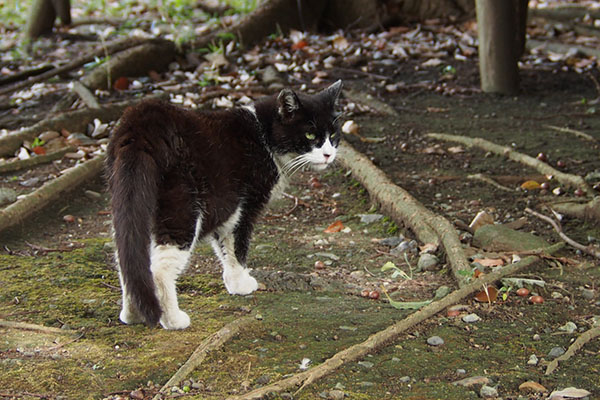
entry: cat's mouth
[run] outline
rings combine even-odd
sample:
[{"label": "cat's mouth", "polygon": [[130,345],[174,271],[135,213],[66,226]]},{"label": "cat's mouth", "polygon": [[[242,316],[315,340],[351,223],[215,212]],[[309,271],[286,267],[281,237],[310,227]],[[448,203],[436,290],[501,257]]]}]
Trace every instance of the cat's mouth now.
[{"label": "cat's mouth", "polygon": [[319,162],[317,163],[312,163],[312,168],[320,171],[325,169],[332,163],[328,162]]}]

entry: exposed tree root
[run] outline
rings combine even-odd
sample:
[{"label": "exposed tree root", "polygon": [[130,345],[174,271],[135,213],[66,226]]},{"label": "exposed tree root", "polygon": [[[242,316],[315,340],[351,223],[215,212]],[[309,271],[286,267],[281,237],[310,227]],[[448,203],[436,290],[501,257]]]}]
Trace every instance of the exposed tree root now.
[{"label": "exposed tree root", "polygon": [[584,346],[584,345],[600,335],[600,327],[596,327],[590,329],[579,336],[571,345],[564,354],[550,362],[547,367],[545,375],[550,375],[558,366],[560,361],[565,361],[572,357],[576,352]]},{"label": "exposed tree root", "polygon": [[467,177],[468,179],[477,180],[491,185],[501,190],[510,192],[514,192],[514,189],[504,186],[498,183],[489,177],[483,174],[477,173],[479,174],[475,174],[469,175]]},{"label": "exposed tree root", "polygon": [[551,208],[560,213],[573,217],[579,218],[585,220],[591,220],[595,221],[600,225],[600,197],[595,197],[594,199],[586,203],[581,204],[581,203],[570,202],[558,203],[552,204]]},{"label": "exposed tree root", "polygon": [[38,210],[46,206],[49,202],[82,183],[99,174],[103,167],[104,155],[102,155],[78,165],[66,171],[59,177],[47,182],[41,187],[28,195],[5,208],[0,211],[0,231],[18,224]]},{"label": "exposed tree root", "polygon": [[[256,320],[254,315],[250,315],[235,320],[227,324],[218,331],[212,334],[203,340],[189,358],[159,391],[163,393],[169,388],[178,384],[182,381],[197,367],[201,364],[210,351],[218,349],[235,336],[243,329]],[[161,398],[159,393],[153,399],[157,400]]]},{"label": "exposed tree root", "polygon": [[98,48],[92,52],[74,60],[60,67],[55,68],[24,81],[18,83],[7,87],[0,90],[0,95],[4,95],[29,86],[35,83],[44,81],[52,77],[75,69],[86,63],[93,61],[98,57],[104,57],[111,54],[137,45],[143,42],[144,40],[128,38],[126,38],[117,40],[104,46],[98,46]]},{"label": "exposed tree root", "polygon": [[535,216],[549,223],[566,243],[575,248],[578,249],[587,254],[600,259],[600,250],[593,248],[591,245],[586,247],[575,241],[569,237],[563,232],[562,228],[558,222],[553,219],[549,217],[539,213],[529,208],[525,208],[525,212]]},{"label": "exposed tree root", "polygon": [[[0,138],[0,156],[12,155],[22,144],[25,140],[33,140],[36,136],[45,131],[65,129],[71,131],[85,131],[87,124],[92,122],[95,118],[99,118],[103,122],[113,121],[118,119],[126,108],[142,100],[140,99],[126,101],[107,104],[102,105],[100,109],[82,109],[63,113],[53,118],[45,119],[30,127],[25,128]],[[145,98],[147,99],[156,96],[150,96]]]},{"label": "exposed tree root", "polygon": [[66,153],[70,152],[75,151],[75,147],[66,147],[44,155],[39,155],[23,160],[18,160],[1,164],[0,165],[0,173],[3,173],[21,170],[27,168],[37,165],[45,163],[58,159],[62,158]]},{"label": "exposed tree root", "polygon": [[580,53],[598,58],[600,58],[600,50],[593,48],[585,46],[542,41],[532,39],[528,39],[526,43],[526,47],[530,50],[537,49],[542,49],[553,52],[558,53],[566,54],[576,48]]},{"label": "exposed tree root", "polygon": [[426,208],[406,191],[395,184],[367,158],[355,150],[347,142],[340,142],[340,163],[346,168],[350,169],[354,177],[368,190],[370,194],[393,219],[406,225],[413,231],[420,241],[426,244],[432,244],[436,246],[443,245],[450,265],[457,282],[462,286],[465,281],[465,276],[459,271],[470,271],[470,266],[465,255],[457,233],[450,222]]},{"label": "exposed tree root", "polygon": [[56,334],[64,334],[73,335],[77,333],[76,331],[52,327],[48,327],[41,325],[19,322],[12,321],[0,320],[0,328],[6,328],[23,330],[34,331],[43,333]]},{"label": "exposed tree root", "polygon": [[[503,278],[516,273],[541,259],[537,256],[529,256],[516,263],[503,267],[499,271],[482,275],[467,285],[451,293],[442,299],[433,302],[384,330],[372,335],[363,342],[352,346],[336,354],[321,364],[310,369],[274,383],[254,390],[242,395],[230,397],[229,400],[241,400],[260,399],[272,392],[279,392],[299,387],[298,391],[319,379],[331,373],[343,365],[358,360],[397,339],[402,333],[450,306],[457,303],[473,293],[490,284]],[[542,250],[541,254],[552,254],[565,246],[562,242]]]},{"label": "exposed tree root", "polygon": [[544,127],[563,133],[573,134],[577,137],[581,138],[588,141],[597,142],[597,140],[592,136],[583,132],[573,129],[564,127],[560,127],[552,125],[544,125]]},{"label": "exposed tree root", "polygon": [[464,136],[435,133],[429,133],[427,136],[435,139],[460,143],[470,147],[478,147],[496,154],[504,156],[512,160],[523,164],[533,168],[546,175],[552,175],[555,179],[561,183],[571,187],[580,188],[589,194],[593,194],[593,191],[581,176],[564,173],[535,158],[522,153],[517,152],[506,146],[502,146],[480,138],[472,138]]}]

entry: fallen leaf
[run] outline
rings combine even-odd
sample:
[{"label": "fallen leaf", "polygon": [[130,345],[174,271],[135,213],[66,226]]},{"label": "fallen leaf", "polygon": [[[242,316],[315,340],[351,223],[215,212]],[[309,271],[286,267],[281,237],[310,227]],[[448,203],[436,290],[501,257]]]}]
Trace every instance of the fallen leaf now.
[{"label": "fallen leaf", "polygon": [[299,50],[303,49],[308,45],[306,41],[304,40],[300,40],[292,45],[291,48],[293,50]]},{"label": "fallen leaf", "polygon": [[435,67],[440,65],[444,62],[443,61],[437,58],[433,58],[421,64],[422,67]]},{"label": "fallen leaf", "polygon": [[448,148],[448,152],[452,154],[456,154],[463,153],[465,152],[464,148],[461,146],[453,146]]},{"label": "fallen leaf", "polygon": [[584,389],[580,389],[573,387],[569,387],[559,391],[553,391],[550,395],[549,400],[558,400],[571,398],[576,399],[583,398],[590,395],[591,393]]},{"label": "fallen leaf", "polygon": [[32,150],[35,154],[40,155],[45,155],[46,153],[46,149],[44,147],[40,146],[35,146],[37,147],[33,147]]},{"label": "fallen leaf", "polygon": [[346,134],[350,134],[357,135],[359,130],[359,127],[357,123],[352,120],[347,120],[342,126],[342,132]]},{"label": "fallen leaf", "polygon": [[333,46],[338,50],[342,51],[348,48],[349,47],[349,43],[347,39],[345,37],[341,36],[336,36],[333,40]]},{"label": "fallen leaf", "polygon": [[337,220],[330,225],[323,231],[326,233],[336,233],[342,231],[343,228],[344,230],[344,226],[343,223],[339,220]]},{"label": "fallen leaf", "polygon": [[519,386],[519,390],[522,391],[529,392],[544,393],[548,391],[544,386],[536,382],[532,381],[528,381],[523,383]]},{"label": "fallen leaf", "polygon": [[475,295],[475,300],[479,301],[480,302],[493,302],[497,299],[498,291],[494,286],[488,286],[486,289],[479,292]]},{"label": "fallen leaf", "polygon": [[491,215],[484,211],[480,211],[474,218],[470,224],[469,223],[469,227],[475,231],[481,227],[482,226],[494,223],[494,219]]},{"label": "fallen leaf", "polygon": [[113,87],[116,90],[123,91],[121,90],[126,90],[129,86],[129,81],[127,77],[120,77],[114,82]]},{"label": "fallen leaf", "polygon": [[500,259],[486,258],[477,258],[472,261],[478,263],[485,267],[489,267],[500,266],[504,265],[504,260]]},{"label": "fallen leaf", "polygon": [[525,190],[533,190],[540,189],[541,187],[540,183],[536,182],[538,181],[531,180],[529,180],[522,183],[520,187]]}]

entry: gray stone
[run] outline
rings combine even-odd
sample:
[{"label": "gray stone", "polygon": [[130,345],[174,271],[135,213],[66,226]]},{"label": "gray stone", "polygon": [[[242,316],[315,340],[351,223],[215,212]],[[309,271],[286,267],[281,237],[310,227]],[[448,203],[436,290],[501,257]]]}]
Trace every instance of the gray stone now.
[{"label": "gray stone", "polygon": [[427,339],[427,344],[431,345],[432,346],[439,346],[444,344],[444,341],[441,337],[437,336],[432,336]]},{"label": "gray stone", "polygon": [[81,145],[86,146],[96,144],[95,140],[82,133],[71,133],[67,138],[67,142],[74,145]]},{"label": "gray stone", "polygon": [[477,314],[473,313],[472,313],[462,317],[463,322],[470,323],[472,323],[480,321],[481,319]]},{"label": "gray stone", "polygon": [[14,203],[17,199],[17,193],[15,190],[8,188],[0,188],[0,206],[7,204]]},{"label": "gray stone", "polygon": [[99,199],[103,196],[99,193],[91,190],[86,190],[84,193],[88,198],[93,199]]},{"label": "gray stone", "polygon": [[402,383],[407,383],[411,381],[411,378],[408,376],[404,376],[400,378],[399,377],[399,381]]},{"label": "gray stone", "polygon": [[525,251],[543,248],[550,246],[547,242],[539,237],[527,232],[523,232],[514,230],[502,225],[484,225],[475,231],[472,244],[476,247],[492,251]]},{"label": "gray stone", "polygon": [[419,258],[417,265],[417,270],[420,271],[430,271],[435,270],[438,264],[439,264],[439,260],[437,256],[427,253],[423,253]]},{"label": "gray stone", "polygon": [[572,333],[576,331],[577,329],[577,325],[574,323],[570,321],[564,325],[560,327],[559,328],[560,331],[563,331],[568,333]]},{"label": "gray stone", "polygon": [[261,385],[265,385],[269,383],[271,379],[270,375],[266,374],[262,375],[256,379],[255,383]]},{"label": "gray stone", "polygon": [[329,395],[328,399],[335,400],[341,400],[345,397],[345,393],[341,390],[331,390],[330,392],[329,390]]},{"label": "gray stone", "polygon": [[564,354],[565,353],[565,349],[563,347],[559,346],[558,346],[551,349],[548,354],[548,357],[552,358],[556,358]]},{"label": "gray stone", "polygon": [[390,247],[396,247],[405,239],[401,236],[397,237],[389,237],[381,240],[379,243],[382,245]]},{"label": "gray stone", "polygon": [[376,386],[375,385],[373,382],[366,381],[363,381],[362,383],[361,381],[359,385],[364,388]]},{"label": "gray stone", "polygon": [[396,256],[400,256],[407,252],[415,252],[417,247],[417,242],[413,240],[410,241],[407,240],[403,241],[396,247],[391,250],[390,251],[391,254]]},{"label": "gray stone", "polygon": [[375,365],[371,362],[367,361],[359,361],[358,364],[368,369],[372,368]]},{"label": "gray stone", "polygon": [[263,70],[259,72],[259,74],[263,82],[268,85],[274,83],[278,83],[282,80],[277,70],[273,66],[269,65]]},{"label": "gray stone", "polygon": [[487,398],[498,397],[498,392],[496,388],[487,385],[483,385],[480,390],[480,396],[483,398]]},{"label": "gray stone", "polygon": [[466,374],[466,370],[464,369],[458,369],[455,371],[457,375],[462,375]]},{"label": "gray stone", "polygon": [[[581,290],[582,297],[583,296],[586,300],[590,300],[594,299],[595,295],[595,291],[593,289],[589,289],[585,288]],[[0,202],[1,204],[1,200]]]},{"label": "gray stone", "polygon": [[454,385],[457,385],[467,387],[475,386],[480,385],[485,385],[490,382],[489,378],[482,376],[475,376],[471,377],[465,378],[451,383]]},{"label": "gray stone", "polygon": [[28,187],[33,187],[37,185],[41,182],[41,179],[38,177],[34,177],[29,179],[28,179],[21,182],[20,183],[21,186]]},{"label": "gray stone", "polygon": [[55,131],[47,131],[42,133],[38,136],[40,140],[42,140],[45,142],[47,142],[60,136],[60,133]]},{"label": "gray stone", "polygon": [[384,216],[380,214],[359,214],[360,220],[361,223],[370,224],[378,221],[382,219],[383,219]]},{"label": "gray stone", "polygon": [[442,285],[437,289],[436,290],[434,298],[437,300],[438,299],[440,299],[446,296],[451,292],[451,288],[447,287],[449,286]]}]

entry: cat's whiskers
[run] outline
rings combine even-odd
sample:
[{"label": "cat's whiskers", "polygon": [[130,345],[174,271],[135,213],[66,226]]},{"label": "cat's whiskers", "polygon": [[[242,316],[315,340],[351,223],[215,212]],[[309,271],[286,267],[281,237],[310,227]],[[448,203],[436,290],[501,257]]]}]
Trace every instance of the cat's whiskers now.
[{"label": "cat's whiskers", "polygon": [[306,154],[304,154],[296,157],[291,160],[284,165],[282,169],[287,176],[290,177],[294,175],[297,171],[310,162]]}]

